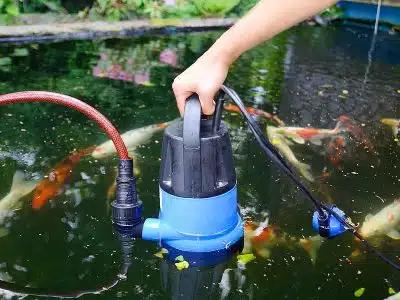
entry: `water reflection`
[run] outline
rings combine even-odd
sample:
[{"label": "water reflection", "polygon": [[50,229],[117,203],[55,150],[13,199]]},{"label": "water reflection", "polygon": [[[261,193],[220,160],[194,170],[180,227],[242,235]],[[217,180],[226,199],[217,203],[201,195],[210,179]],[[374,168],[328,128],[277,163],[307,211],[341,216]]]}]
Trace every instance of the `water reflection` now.
[{"label": "water reflection", "polygon": [[99,47],[100,58],[92,70],[93,76],[102,78],[106,78],[130,82],[134,82],[138,85],[143,85],[147,86],[155,84],[151,82],[151,73],[153,68],[168,66],[177,67],[179,63],[179,58],[185,50],[185,45],[176,43],[165,45],[159,41],[151,41],[147,43],[129,47],[125,47],[122,49],[108,48],[104,44]]}]

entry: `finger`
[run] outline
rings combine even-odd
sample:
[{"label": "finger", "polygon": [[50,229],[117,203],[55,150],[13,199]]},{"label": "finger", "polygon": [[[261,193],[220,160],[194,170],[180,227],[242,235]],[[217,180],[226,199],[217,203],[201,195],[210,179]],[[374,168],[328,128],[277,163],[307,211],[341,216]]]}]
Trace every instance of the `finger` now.
[{"label": "finger", "polygon": [[211,115],[214,113],[215,107],[214,96],[212,93],[206,94],[202,93],[204,94],[199,94],[200,101],[202,109],[203,114],[207,115]]},{"label": "finger", "polygon": [[185,103],[187,98],[192,94],[191,90],[195,90],[194,89],[190,89],[190,85],[188,84],[182,84],[179,82],[175,80],[172,86],[173,91],[175,96],[178,108],[181,115],[182,117],[184,113]]}]

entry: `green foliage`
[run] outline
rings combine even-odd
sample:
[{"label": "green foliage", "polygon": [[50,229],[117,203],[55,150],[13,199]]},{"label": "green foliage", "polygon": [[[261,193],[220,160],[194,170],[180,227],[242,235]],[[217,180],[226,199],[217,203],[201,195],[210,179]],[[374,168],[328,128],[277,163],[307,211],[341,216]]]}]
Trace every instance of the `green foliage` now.
[{"label": "green foliage", "polygon": [[323,13],[321,15],[322,17],[330,19],[336,19],[340,17],[343,13],[344,12],[343,9],[339,8],[337,5],[333,5],[332,7],[325,9]]},{"label": "green foliage", "polygon": [[246,13],[254,6],[260,1],[258,0],[241,0],[239,4],[231,11],[231,13],[237,16],[242,16]]},{"label": "green foliage", "polygon": [[239,4],[240,0],[226,0],[222,1],[218,0],[193,0],[193,2],[201,14],[202,16],[209,17],[217,16],[219,17],[223,16],[232,9]]},{"label": "green foliage", "polygon": [[97,0],[94,7],[95,11],[101,15],[106,16],[109,21],[116,21],[120,20],[123,15],[135,10],[137,8],[137,4],[139,4],[140,0]]},{"label": "green foliage", "polygon": [[5,18],[6,23],[12,23],[15,18],[15,17],[19,16],[20,12],[19,5],[18,1],[12,0],[0,0],[0,13],[5,13],[6,15],[6,20]]}]

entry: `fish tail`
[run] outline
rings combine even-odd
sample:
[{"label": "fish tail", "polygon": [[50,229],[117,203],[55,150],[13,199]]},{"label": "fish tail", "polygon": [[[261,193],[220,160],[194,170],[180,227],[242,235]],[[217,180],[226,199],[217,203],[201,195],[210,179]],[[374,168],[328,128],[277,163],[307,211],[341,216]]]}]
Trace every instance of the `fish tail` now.
[{"label": "fish tail", "polygon": [[299,242],[300,247],[307,251],[307,252],[314,266],[317,258],[317,254],[324,240],[320,235],[316,235],[306,239],[300,239]]},{"label": "fish tail", "polygon": [[179,118],[174,119],[170,121],[157,124],[154,126],[158,129],[164,129],[170,125],[180,120],[181,120],[180,116]]},{"label": "fish tail", "polygon": [[299,162],[297,165],[298,168],[300,172],[305,178],[311,182],[315,181],[314,180],[314,177],[311,172],[311,166],[308,164]]},{"label": "fish tail", "polygon": [[[14,173],[10,192],[14,192],[18,191],[21,194],[26,195],[30,193],[37,187],[40,182],[39,180],[27,180],[26,181],[24,172],[18,170]],[[7,204],[9,209],[17,209],[21,207],[21,202],[17,201],[20,199],[16,198],[15,197],[15,201],[11,200],[10,203]]]}]

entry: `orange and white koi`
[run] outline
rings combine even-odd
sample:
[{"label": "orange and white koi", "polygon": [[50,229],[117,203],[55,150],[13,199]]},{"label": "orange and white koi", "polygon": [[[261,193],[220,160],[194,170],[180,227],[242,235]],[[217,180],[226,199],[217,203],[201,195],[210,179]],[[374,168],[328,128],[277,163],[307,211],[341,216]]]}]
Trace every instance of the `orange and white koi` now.
[{"label": "orange and white koi", "polygon": [[[283,121],[279,119],[278,115],[271,114],[260,109],[258,109],[251,107],[246,106],[246,111],[250,114],[254,116],[259,116],[265,118],[263,119],[271,120],[275,121],[279,126],[283,126],[285,125]],[[239,107],[233,104],[227,103],[224,104],[224,109],[231,112],[241,113],[241,111]]]},{"label": "orange and white koi", "polygon": [[253,252],[260,257],[265,258],[269,258],[271,253],[272,248],[283,245],[292,248],[296,246],[306,250],[313,264],[315,263],[317,257],[317,253],[322,244],[323,240],[319,235],[313,236],[309,238],[297,238],[289,235],[276,226],[268,224],[268,219],[267,219],[256,228],[252,222],[245,222],[244,227],[244,234],[245,232],[243,253],[251,253]]},{"label": "orange and white koi", "polygon": [[66,181],[71,177],[73,167],[80,161],[82,157],[89,154],[93,151],[94,147],[90,147],[79,151],[75,151],[69,155],[60,163],[53,169],[48,174],[46,179],[42,180],[39,185],[35,190],[32,203],[32,209],[39,209],[49,201],[50,199],[59,194]]},{"label": "orange and white koi", "polygon": [[347,130],[343,125],[341,121],[339,120],[336,125],[335,128],[331,129],[304,128],[300,127],[282,127],[276,132],[290,139],[299,144],[303,144],[307,141],[313,144],[317,145],[321,145],[324,138],[335,136]]},{"label": "orange and white koi", "polygon": [[[172,123],[177,120],[173,120],[173,121],[157,124],[147,126],[127,131],[123,134],[121,136],[127,148],[130,152],[134,151],[138,146],[148,143],[151,139],[154,134],[163,130]],[[99,159],[105,158],[110,156],[116,154],[116,149],[112,141],[108,140],[98,146],[93,150],[92,155],[94,158]]]}]

